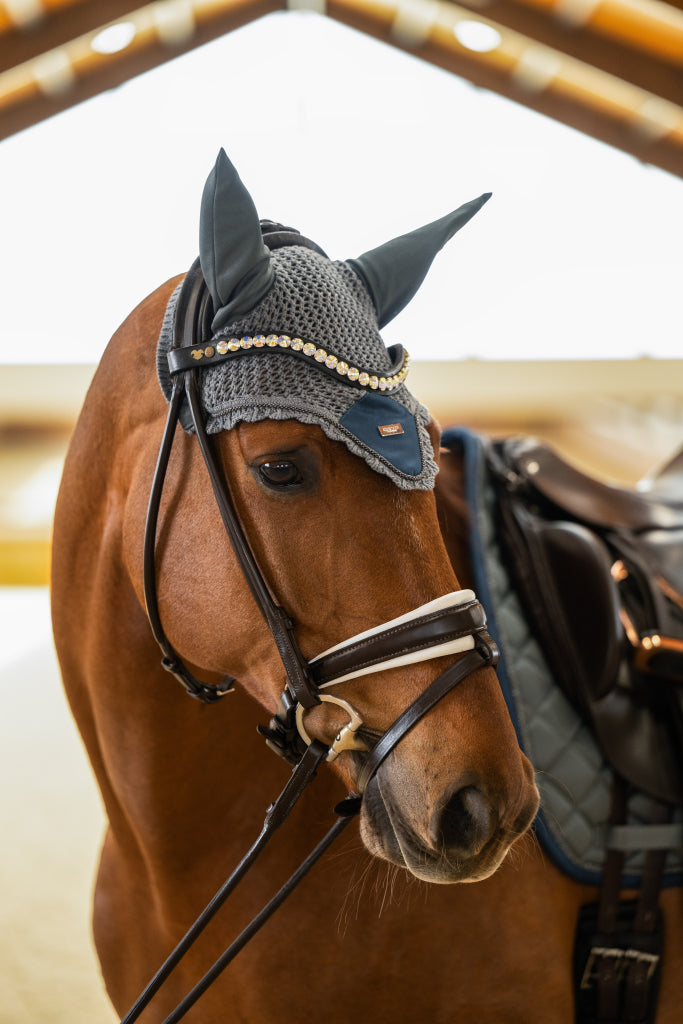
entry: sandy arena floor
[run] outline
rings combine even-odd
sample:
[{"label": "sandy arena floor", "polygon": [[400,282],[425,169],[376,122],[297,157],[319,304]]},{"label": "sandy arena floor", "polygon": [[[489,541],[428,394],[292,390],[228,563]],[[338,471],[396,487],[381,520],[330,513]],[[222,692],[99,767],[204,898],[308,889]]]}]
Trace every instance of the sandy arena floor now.
[{"label": "sandy arena floor", "polygon": [[104,820],[96,787],[64,697],[51,638],[47,588],[0,588],[0,776],[4,782],[0,802],[0,943],[0,1024],[111,1024],[117,1019],[104,993],[90,936],[90,899]]}]

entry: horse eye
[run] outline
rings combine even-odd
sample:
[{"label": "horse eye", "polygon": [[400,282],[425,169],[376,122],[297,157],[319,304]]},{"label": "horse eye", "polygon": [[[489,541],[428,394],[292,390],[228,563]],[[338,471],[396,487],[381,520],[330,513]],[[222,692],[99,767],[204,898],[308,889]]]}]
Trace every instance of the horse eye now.
[{"label": "horse eye", "polygon": [[264,482],[272,486],[285,487],[292,486],[303,482],[303,478],[296,464],[290,461],[282,460],[263,463],[259,467],[258,472]]}]

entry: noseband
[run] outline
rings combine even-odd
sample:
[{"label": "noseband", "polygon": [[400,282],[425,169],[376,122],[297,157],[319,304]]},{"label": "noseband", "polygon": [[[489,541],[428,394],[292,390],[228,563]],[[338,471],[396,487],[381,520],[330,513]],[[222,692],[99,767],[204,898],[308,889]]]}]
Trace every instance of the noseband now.
[{"label": "noseband", "polygon": [[[268,727],[258,727],[268,746],[294,766],[289,782],[267,813],[260,836],[122,1020],[122,1024],[133,1023],[247,871],[273,833],[282,824],[323,760],[332,760],[345,750],[365,755],[357,780],[358,794],[353,793],[334,809],[339,817],[321,843],[163,1023],[172,1024],[180,1019],[281,903],[358,812],[366,786],[394,747],[438,702],[474,670],[497,664],[498,650],[487,632],[485,612],[470,590],[448,594],[395,619],[350,638],[307,661],[300,651],[292,620],[276,600],[258,564],[237,515],[224,474],[205,429],[200,400],[199,368],[177,354],[211,339],[212,304],[197,260],[186,276],[176,306],[173,347],[168,357],[173,383],[168,415],[152,484],[144,540],[144,592],[149,623],[162,652],[162,666],[177,679],[191,696],[205,703],[216,703],[234,688],[234,680],[228,676],[217,686],[200,681],[187,667],[169,641],[161,623],[157,595],[155,553],[160,502],[173,441],[183,405],[187,404],[224,526],[245,579],[270,630],[285,669],[286,684],[276,712]],[[463,655],[425,689],[376,742],[362,729],[363,719],[348,701],[327,691],[351,679],[424,660],[457,654]],[[309,736],[305,724],[306,711],[322,703],[333,703],[348,713],[349,721],[329,747]]]}]

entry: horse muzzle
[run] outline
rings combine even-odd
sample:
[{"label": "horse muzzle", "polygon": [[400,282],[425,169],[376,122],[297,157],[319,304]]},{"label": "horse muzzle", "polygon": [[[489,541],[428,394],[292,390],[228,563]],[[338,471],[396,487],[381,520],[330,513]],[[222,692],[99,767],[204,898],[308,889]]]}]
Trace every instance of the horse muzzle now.
[{"label": "horse muzzle", "polygon": [[[531,766],[520,751],[506,710],[501,721],[502,701],[492,672],[485,685],[493,688],[485,699],[487,717],[468,741],[448,713],[431,732],[429,743],[415,742],[415,729],[456,686],[482,668],[495,666],[499,655],[495,644],[486,631],[486,616],[470,590],[447,595],[333,647],[309,663],[317,689],[316,704],[331,703],[349,718],[329,747],[327,760],[335,760],[341,753],[350,752],[355,768],[351,775],[356,792],[362,795],[361,833],[368,851],[403,867],[424,880],[442,882],[473,880],[486,877],[498,867],[512,842],[531,824],[539,803]],[[453,654],[459,657],[408,705],[383,733],[370,739],[371,726],[347,700],[329,694],[329,689],[354,678]],[[308,710],[286,690],[269,729],[262,731],[273,748],[293,762],[311,741],[306,718]],[[498,713],[499,727],[497,749],[491,752],[490,728]]]},{"label": "horse muzzle", "polygon": [[529,762],[521,755],[522,781],[515,796],[509,793],[490,794],[484,785],[476,781],[456,782],[440,792],[431,792],[429,786],[420,789],[415,779],[408,779],[406,769],[398,764],[398,758],[391,759],[377,772],[365,790],[360,822],[361,835],[366,848],[374,855],[405,868],[414,876],[432,883],[450,883],[482,880],[497,870],[513,844],[529,827],[538,809],[539,799]]}]

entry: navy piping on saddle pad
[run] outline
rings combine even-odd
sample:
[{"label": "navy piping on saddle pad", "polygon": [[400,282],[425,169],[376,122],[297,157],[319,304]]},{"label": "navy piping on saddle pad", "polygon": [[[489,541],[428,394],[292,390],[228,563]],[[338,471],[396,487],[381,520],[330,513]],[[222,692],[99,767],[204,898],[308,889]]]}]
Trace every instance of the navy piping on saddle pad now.
[{"label": "navy piping on saddle pad", "polygon": [[[441,445],[463,455],[465,471],[465,495],[470,513],[470,548],[474,588],[486,612],[489,632],[499,646],[500,654],[497,672],[503,694],[521,747],[534,763],[534,753],[525,719],[531,712],[524,702],[525,697],[520,688],[521,679],[511,670],[506,659],[511,646],[500,626],[498,611],[500,607],[491,582],[495,574],[501,576],[505,571],[481,532],[492,519],[485,493],[486,472],[484,439],[464,428],[453,427],[444,431]],[[575,856],[564,838],[556,809],[549,805],[551,801],[548,791],[544,791],[544,764],[535,763],[542,773],[538,780],[543,802],[534,823],[534,829],[545,851],[559,869],[581,884],[600,885],[602,871],[599,866],[588,866]],[[591,756],[597,766],[596,775],[601,771],[604,778],[598,782],[605,790],[603,802],[608,802],[607,789],[611,775],[590,736],[588,742],[594,747]],[[639,865],[629,864],[627,859],[627,870],[621,878],[624,888],[640,886]],[[664,885],[669,887],[683,885],[683,873],[674,867],[665,873]],[[564,796],[567,803],[568,786],[562,785]],[[507,578],[504,585],[513,590]],[[584,735],[580,743],[587,743]]]},{"label": "navy piping on saddle pad", "polygon": [[[485,607],[491,635],[495,638],[500,632],[496,620],[495,609],[485,565],[483,540],[478,525],[478,514],[481,498],[478,482],[482,471],[484,450],[480,440],[476,435],[463,428],[450,427],[443,432],[441,442],[444,447],[463,451],[465,471],[465,494],[467,505],[471,513],[469,541],[472,573],[477,583],[477,591],[481,604]],[[522,745],[524,740],[519,721],[517,706],[505,662],[503,650],[496,670],[507,707],[517,735],[518,742]]]}]

